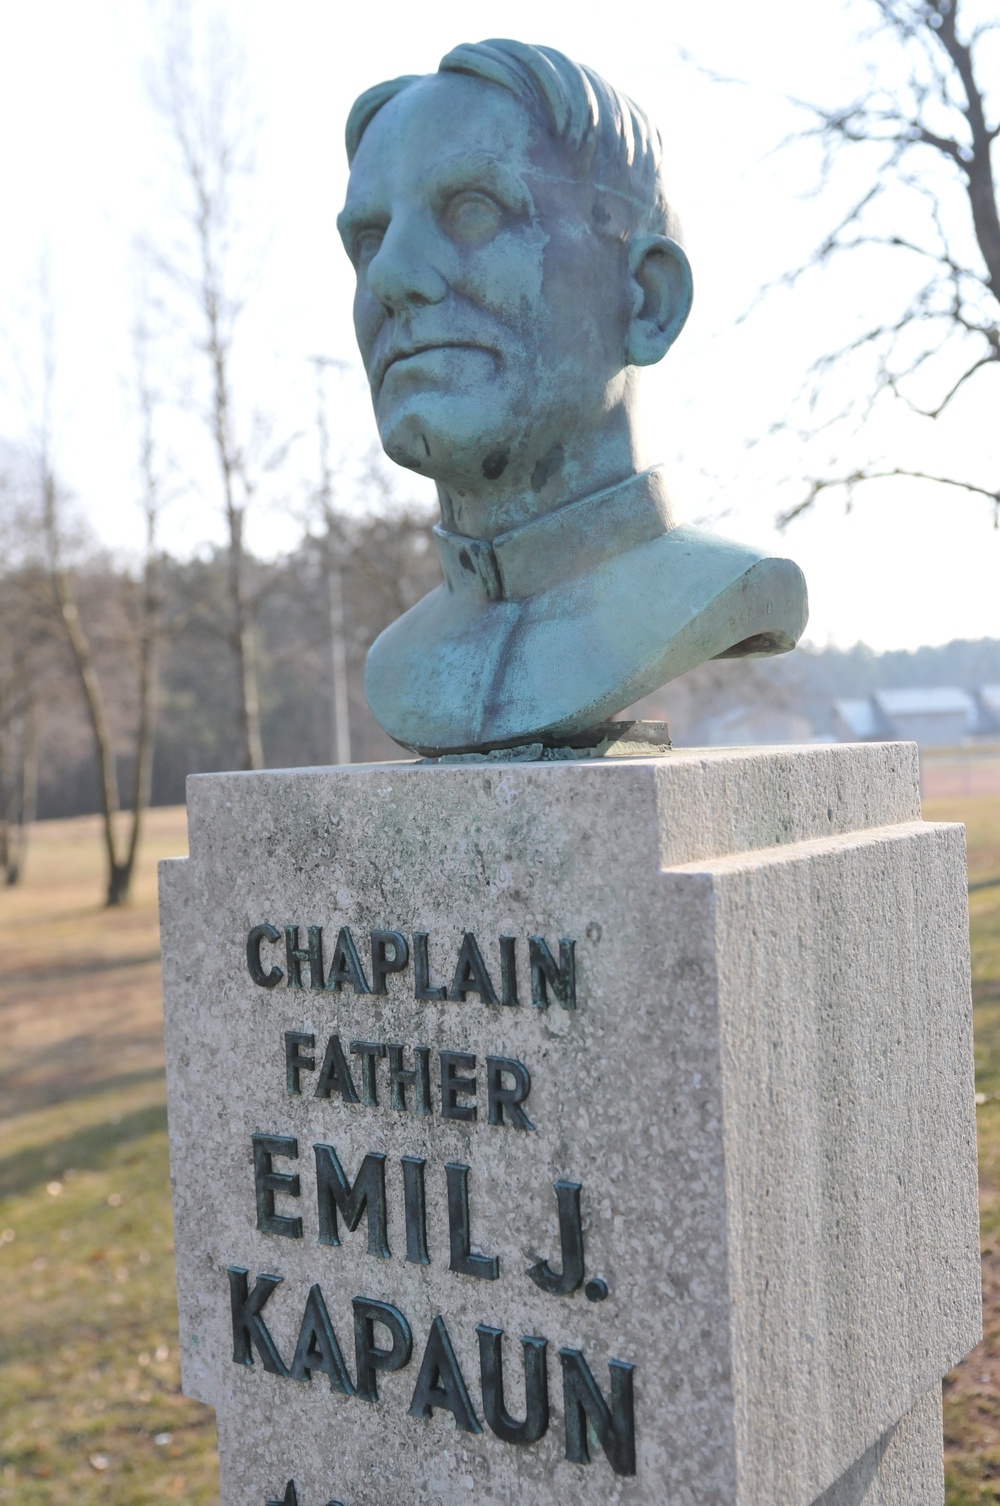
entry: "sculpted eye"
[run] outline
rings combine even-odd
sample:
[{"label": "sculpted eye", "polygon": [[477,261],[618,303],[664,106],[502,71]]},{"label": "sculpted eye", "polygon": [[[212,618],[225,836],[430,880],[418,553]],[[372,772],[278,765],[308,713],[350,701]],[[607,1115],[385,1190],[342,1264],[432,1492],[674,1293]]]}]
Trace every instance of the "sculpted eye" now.
[{"label": "sculpted eye", "polygon": [[353,259],[356,266],[360,268],[367,265],[377,253],[384,238],[384,230],[376,227],[370,227],[360,231],[355,237],[352,246]]},{"label": "sculpted eye", "polygon": [[474,247],[485,245],[497,235],[503,227],[504,215],[501,207],[491,196],[479,191],[468,190],[457,193],[447,201],[442,217],[443,225],[448,235],[458,244]]}]

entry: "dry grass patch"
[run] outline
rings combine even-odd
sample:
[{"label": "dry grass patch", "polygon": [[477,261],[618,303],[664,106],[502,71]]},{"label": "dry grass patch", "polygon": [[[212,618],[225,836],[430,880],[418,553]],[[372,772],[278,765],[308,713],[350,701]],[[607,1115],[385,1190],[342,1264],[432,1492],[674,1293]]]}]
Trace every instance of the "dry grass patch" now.
[{"label": "dry grass patch", "polygon": [[[977,1088],[983,1100],[977,1112],[979,1147],[983,1266],[984,1340],[945,1381],[945,1451],[948,1506],[983,1506],[1000,1501],[1000,885],[975,890],[970,896],[970,908]],[[1000,797],[925,801],[927,819],[964,821],[967,826],[970,882],[980,883],[1000,876]]]},{"label": "dry grass patch", "polygon": [[155,886],[156,858],[186,850],[184,811],[153,811],[133,904],[121,912],[103,910],[98,827],[91,818],[37,826],[24,887],[0,892],[0,951],[4,965],[0,1012],[0,1255],[6,1299],[0,1317],[4,1363],[0,1373],[0,1501],[26,1506],[144,1506],[173,1501],[200,1506],[219,1501],[214,1416],[180,1395],[165,1119]]}]

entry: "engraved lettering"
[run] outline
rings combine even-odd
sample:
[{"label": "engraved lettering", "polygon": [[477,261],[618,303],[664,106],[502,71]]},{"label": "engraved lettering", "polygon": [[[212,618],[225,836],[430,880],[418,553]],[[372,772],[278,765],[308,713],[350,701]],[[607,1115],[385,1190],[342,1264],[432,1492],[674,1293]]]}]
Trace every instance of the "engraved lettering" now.
[{"label": "engraved lettering", "polygon": [[311,925],[307,927],[307,946],[303,949],[299,944],[299,927],[295,925],[285,925],[284,930],[286,947],[287,987],[301,989],[303,985],[301,971],[304,962],[310,968],[310,986],[315,989],[323,989],[324,970],[321,926]]},{"label": "engraved lettering", "polygon": [[266,1506],[299,1506],[296,1488],[294,1480],[289,1480],[286,1485],[285,1491],[281,1500],[271,1500],[266,1503]]},{"label": "engraved lettering", "polygon": [[252,1138],[257,1216],[257,1228],[265,1233],[296,1239],[302,1238],[302,1217],[289,1217],[275,1213],[275,1194],[279,1192],[292,1197],[300,1197],[300,1179],[298,1174],[277,1173],[273,1169],[273,1157],[298,1159],[298,1141],[293,1137],[253,1134]]},{"label": "engraved lettering", "polygon": [[285,1031],[284,1042],[286,1073],[286,1092],[291,1095],[301,1094],[300,1072],[304,1069],[311,1071],[315,1070],[315,1057],[301,1054],[299,1047],[304,1047],[311,1051],[315,1045],[315,1035],[307,1033]]},{"label": "engraved lettering", "polygon": [[415,987],[414,996],[419,1001],[442,1001],[447,997],[444,985],[431,985],[429,973],[428,942],[428,932],[416,932],[413,936],[414,969]]},{"label": "engraved lettering", "polygon": [[[246,956],[249,974],[258,986],[273,988],[284,978],[287,987],[340,990],[349,985],[356,994],[386,994],[388,975],[405,971],[410,962],[410,943],[402,932],[394,929],[373,929],[369,935],[372,973],[370,984],[349,926],[339,928],[330,968],[324,979],[323,927],[314,924],[306,927],[306,943],[302,945],[299,925],[289,923],[281,929],[267,922],[252,927],[247,935]],[[507,935],[499,936],[500,970],[500,997],[475,933],[464,931],[450,987],[431,980],[429,951],[429,932],[415,931],[412,937],[415,999],[422,1002],[463,1002],[473,994],[486,1005],[520,1006],[517,972],[517,938]],[[560,938],[558,962],[544,937],[528,936],[528,955],[532,1003],[542,1009],[554,1001],[569,1010],[576,1007],[575,939]],[[287,972],[276,965],[266,968],[260,954],[263,943],[275,944],[284,937]],[[308,986],[303,976],[303,965],[309,968]]]},{"label": "engraved lettering", "polygon": [[355,1041],[351,1043],[351,1053],[361,1057],[362,1077],[362,1105],[373,1107],[378,1105],[375,1071],[375,1060],[386,1055],[386,1046],[380,1042]]},{"label": "engraved lettering", "polygon": [[430,1085],[430,1071],[429,1067],[430,1047],[415,1047],[414,1054],[417,1075],[416,1090],[416,1115],[421,1116],[429,1116],[432,1112]]},{"label": "engraved lettering", "polygon": [[618,1360],[610,1360],[611,1404],[610,1409],[581,1351],[573,1348],[561,1348],[559,1352],[563,1377],[566,1458],[572,1462],[590,1464],[588,1425],[592,1430],[616,1475],[633,1476],[636,1471],[633,1378],[635,1366]]},{"label": "engraved lettering", "polygon": [[517,990],[516,963],[516,938],[502,935],[499,940],[501,959],[501,1003],[505,1006],[518,1006],[520,1002]]},{"label": "engraved lettering", "polygon": [[330,1035],[314,1094],[318,1098],[327,1098],[338,1092],[345,1103],[359,1103],[359,1097],[338,1035]]},{"label": "engraved lettering", "polygon": [[499,1275],[499,1257],[484,1255],[481,1251],[472,1252],[468,1184],[469,1167],[461,1163],[446,1163],[450,1249],[450,1271],[487,1280],[497,1280]]},{"label": "engraved lettering", "polygon": [[339,931],[329,974],[326,983],[326,989],[339,992],[346,984],[350,984],[358,995],[370,994],[372,990],[368,983],[349,927],[344,926]]},{"label": "engraved lettering", "polygon": [[482,1003],[495,1004],[499,1002],[491,979],[474,934],[465,932],[448,998],[452,1001],[465,1001],[469,993],[477,993]]},{"label": "engraved lettering", "polygon": [[582,1184],[560,1180],[553,1184],[558,1204],[562,1271],[557,1273],[543,1260],[530,1267],[527,1273],[534,1283],[544,1291],[554,1295],[565,1295],[577,1290],[584,1280],[584,1251],[580,1197]]},{"label": "engraved lettering", "polygon": [[564,1009],[574,1009],[576,1005],[575,940],[566,938],[560,939],[559,946],[560,957],[558,967],[545,940],[532,935],[529,939],[529,960],[531,979],[532,1002],[535,1007],[544,1008],[549,1005],[549,990]]},{"label": "engraved lettering", "polygon": [[230,1292],[234,1363],[252,1367],[254,1347],[266,1371],[281,1376],[288,1376],[288,1371],[260,1314],[273,1292],[283,1279],[279,1276],[260,1274],[252,1291],[248,1291],[248,1269],[232,1266],[228,1270]]},{"label": "engraved lettering", "polygon": [[425,1160],[419,1157],[403,1156],[402,1161],[404,1184],[404,1203],[407,1247],[406,1260],[412,1263],[429,1264],[426,1224],[426,1206],[424,1172]]},{"label": "engraved lettering", "polygon": [[440,1056],[441,1113],[443,1118],[469,1122],[477,1120],[477,1108],[475,1102],[465,1104],[458,1101],[460,1097],[475,1097],[477,1086],[475,1077],[461,1077],[456,1075],[459,1070],[476,1071],[476,1055],[461,1052],[441,1051]]},{"label": "engraved lettering", "polygon": [[[517,1060],[503,1057],[487,1057],[488,1121],[491,1125],[498,1126],[507,1123],[518,1129],[529,1131],[534,1127],[527,1114],[521,1106],[530,1093],[531,1081],[530,1074],[526,1066]],[[513,1086],[504,1086],[505,1077],[513,1077]]]},{"label": "engraved lettering", "polygon": [[400,932],[392,930],[371,931],[372,992],[377,995],[387,994],[386,977],[390,974],[399,973],[405,970],[409,960],[409,948],[407,940]]},{"label": "engraved lettering", "polygon": [[[400,1310],[391,1304],[364,1297],[355,1297],[353,1301],[356,1365],[356,1395],[373,1403],[378,1400],[377,1374],[399,1371],[409,1362],[412,1351],[412,1335],[409,1324]],[[379,1324],[388,1331],[392,1342],[388,1350],[375,1345],[374,1324]]]},{"label": "engraved lettering", "polygon": [[353,1395],[354,1391],[320,1286],[314,1283],[309,1292],[290,1371],[292,1378],[308,1382],[314,1370],[328,1376],[331,1391],[338,1391],[348,1396]]},{"label": "engraved lettering", "polygon": [[468,1390],[443,1317],[439,1314],[432,1323],[408,1414],[414,1418],[429,1419],[434,1408],[450,1410],[459,1429],[476,1434],[482,1433],[482,1429],[476,1417]]},{"label": "engraved lettering", "polygon": [[260,956],[260,945],[265,940],[272,943],[280,941],[281,933],[275,926],[266,923],[252,927],[248,934],[246,946],[246,956],[249,973],[255,983],[266,988],[274,988],[285,974],[280,967],[272,966],[268,972],[264,971]]},{"label": "engraved lettering", "polygon": [[334,1148],[324,1144],[315,1144],[314,1149],[316,1168],[320,1243],[335,1246],[340,1244],[337,1215],[339,1211],[349,1231],[355,1231],[363,1213],[367,1213],[368,1253],[389,1259],[390,1251],[387,1240],[387,1217],[385,1183],[385,1155],[377,1152],[366,1154],[352,1187],[348,1180]]},{"label": "engraved lettering", "polygon": [[480,1323],[476,1330],[479,1338],[481,1381],[484,1414],[489,1427],[502,1441],[517,1445],[529,1445],[538,1441],[548,1429],[549,1411],[547,1380],[547,1341],[540,1337],[521,1337],[525,1380],[526,1414],[523,1422],[517,1423],[505,1409],[502,1352],[503,1330]]}]

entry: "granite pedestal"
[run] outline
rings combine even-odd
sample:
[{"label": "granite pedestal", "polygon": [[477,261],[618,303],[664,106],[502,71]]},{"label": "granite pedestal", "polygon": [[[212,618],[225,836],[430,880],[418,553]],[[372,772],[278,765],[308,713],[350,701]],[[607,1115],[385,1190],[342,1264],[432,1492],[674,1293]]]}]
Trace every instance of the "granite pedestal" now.
[{"label": "granite pedestal", "polygon": [[920,821],[915,750],[909,744],[675,752],[666,756],[528,763],[398,764],[193,777],[189,785],[191,858],[161,866],[168,1089],[184,1390],[218,1411],[223,1506],[391,1506],[482,1501],[531,1506],[941,1506],[940,1380],[980,1335],[975,1143],[963,831]]}]

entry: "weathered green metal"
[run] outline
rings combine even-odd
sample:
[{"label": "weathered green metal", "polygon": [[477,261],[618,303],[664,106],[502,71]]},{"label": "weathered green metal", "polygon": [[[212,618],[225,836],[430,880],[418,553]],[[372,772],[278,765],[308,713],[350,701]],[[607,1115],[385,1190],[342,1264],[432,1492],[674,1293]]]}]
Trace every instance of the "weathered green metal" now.
[{"label": "weathered green metal", "polygon": [[690,268],[662,183],[660,138],[641,111],[594,74],[554,50],[495,40],[454,50],[435,75],[391,81],[359,97],[347,125],[351,177],[339,229],[357,271],[355,323],[383,447],[393,460],[436,481],[442,510],[437,537],[446,581],[381,634],[367,657],[366,691],[377,720],[399,743],[430,755],[567,739],[712,656],[785,652],[794,646],[806,622],[806,587],[798,567],[680,523],[661,470],[649,462],[637,420],[637,386],[641,368],[662,359],[685,322],[693,295]]}]

